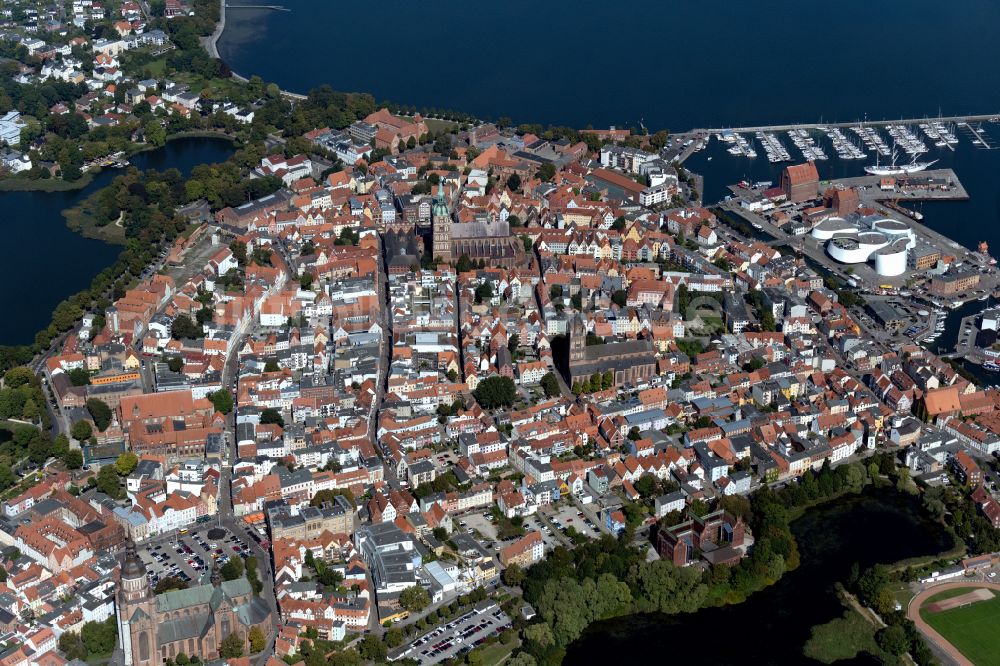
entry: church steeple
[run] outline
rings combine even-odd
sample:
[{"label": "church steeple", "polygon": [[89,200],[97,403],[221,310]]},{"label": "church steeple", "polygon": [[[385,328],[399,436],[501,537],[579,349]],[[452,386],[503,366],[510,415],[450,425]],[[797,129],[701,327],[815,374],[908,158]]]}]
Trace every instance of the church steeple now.
[{"label": "church steeple", "polygon": [[126,545],[125,557],[121,569],[121,587],[124,600],[128,602],[138,601],[149,596],[149,583],[146,566],[138,556],[133,542],[129,540]]},{"label": "church steeple", "polygon": [[219,587],[222,581],[220,569],[219,568],[217,559],[213,556],[212,562],[212,566],[210,578],[210,581],[213,587]]}]

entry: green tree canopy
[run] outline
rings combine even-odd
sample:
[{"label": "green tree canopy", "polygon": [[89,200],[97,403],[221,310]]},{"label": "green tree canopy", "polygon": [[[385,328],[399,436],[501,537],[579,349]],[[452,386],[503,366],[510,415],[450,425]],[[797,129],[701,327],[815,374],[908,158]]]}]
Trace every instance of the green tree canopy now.
[{"label": "green tree canopy", "polygon": [[109,406],[101,400],[96,398],[91,398],[86,401],[86,406],[94,422],[97,427],[98,431],[103,432],[107,429],[111,422],[112,418],[112,412]]},{"label": "green tree canopy", "polygon": [[223,579],[227,581],[235,580],[242,577],[244,573],[244,563],[240,557],[233,557],[226,562],[220,569],[220,573]]},{"label": "green tree canopy", "polygon": [[110,497],[118,500],[121,494],[120,478],[114,465],[103,465],[97,475],[97,489]]},{"label": "green tree canopy", "polygon": [[73,438],[79,441],[88,440],[91,436],[93,434],[91,425],[89,421],[79,420],[72,425],[70,433]]},{"label": "green tree canopy", "polygon": [[405,609],[411,611],[419,611],[427,607],[430,603],[430,599],[426,590],[419,586],[415,585],[405,589],[400,593],[399,600],[400,605]]},{"label": "green tree canopy", "polygon": [[131,451],[126,451],[120,454],[115,463],[115,469],[120,476],[127,476],[134,470],[138,463],[138,457]]},{"label": "green tree canopy", "polygon": [[224,659],[230,659],[242,657],[244,653],[244,642],[238,633],[231,633],[222,640],[220,647],[220,656]]},{"label": "green tree canopy", "polygon": [[557,377],[550,371],[543,376],[541,382],[541,386],[545,393],[546,397],[557,397],[561,392],[559,383]]},{"label": "green tree canopy", "polygon": [[233,410],[234,404],[232,393],[226,389],[221,389],[219,390],[208,394],[208,398],[212,403],[217,411],[223,414],[228,414]]},{"label": "green tree canopy", "polygon": [[476,399],[485,409],[492,409],[502,406],[508,407],[512,405],[517,395],[516,386],[511,378],[495,375],[485,379],[479,383],[474,393]]},{"label": "green tree canopy", "polygon": [[284,420],[279,410],[272,408],[267,408],[262,411],[260,419],[260,424],[276,424],[282,427],[284,426]]}]

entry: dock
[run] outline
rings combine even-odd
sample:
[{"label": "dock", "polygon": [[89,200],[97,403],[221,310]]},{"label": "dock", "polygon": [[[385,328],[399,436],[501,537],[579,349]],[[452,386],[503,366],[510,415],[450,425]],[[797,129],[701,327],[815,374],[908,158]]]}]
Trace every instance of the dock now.
[{"label": "dock", "polygon": [[1000,113],[970,115],[914,118],[907,119],[859,120],[844,122],[830,122],[798,123],[762,126],[711,128],[702,128],[690,130],[686,135],[702,136],[725,132],[747,133],[787,131],[800,129],[805,130],[812,130],[822,127],[830,128],[834,127],[845,128],[857,126],[881,127],[889,125],[918,125],[927,121],[953,122],[959,125],[965,124],[971,127],[971,123],[992,122],[1000,122]]},{"label": "dock", "polygon": [[973,144],[980,148],[988,150],[994,148],[990,144],[987,138],[980,128],[967,121],[958,123],[958,125],[967,131],[973,138]]},{"label": "dock", "polygon": [[268,5],[246,4],[235,4],[225,3],[225,9],[265,9],[279,11],[289,12],[292,10],[282,5]]},{"label": "dock", "polygon": [[[841,178],[830,182],[831,185],[838,185],[855,188],[863,188],[865,199],[881,202],[891,201],[897,203],[909,201],[960,201],[969,199],[968,193],[952,168],[930,169],[906,175],[894,176],[885,176],[867,175],[856,177]],[[881,180],[891,178],[896,184],[892,189],[881,190]],[[922,185],[929,181],[946,183],[946,185],[932,187]]]}]

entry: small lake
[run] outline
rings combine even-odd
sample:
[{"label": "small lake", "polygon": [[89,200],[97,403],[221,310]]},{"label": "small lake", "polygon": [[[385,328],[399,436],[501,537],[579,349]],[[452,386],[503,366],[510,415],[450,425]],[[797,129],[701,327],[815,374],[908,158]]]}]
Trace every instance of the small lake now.
[{"label": "small lake", "polygon": [[[84,237],[68,228],[61,212],[110,183],[121,170],[105,169],[83,189],[65,192],[0,192],[0,203],[7,246],[6,259],[0,265],[0,310],[6,314],[0,320],[0,345],[30,344],[38,330],[48,325],[53,309],[64,298],[88,286],[95,275],[114,262],[121,250],[119,246]],[[223,138],[190,138],[171,140],[162,148],[137,154],[129,160],[136,168],[162,170],[176,168],[186,175],[198,164],[224,162],[233,152],[232,142]]]},{"label": "small lake", "polygon": [[[809,511],[792,525],[801,555],[801,567],[784,575],[778,582],[737,605],[705,609],[693,614],[670,616],[659,614],[632,615],[596,623],[568,648],[565,663],[612,663],[626,654],[633,663],[696,660],[711,664],[785,664],[810,662],[801,653],[812,627],[841,616],[844,610],[834,590],[834,583],[845,581],[855,561],[862,570],[876,563],[893,563],[903,559],[941,552],[952,547],[939,525],[922,518],[915,499],[889,491],[869,491],[861,495],[839,499]],[[864,655],[850,663],[875,663]]]}]

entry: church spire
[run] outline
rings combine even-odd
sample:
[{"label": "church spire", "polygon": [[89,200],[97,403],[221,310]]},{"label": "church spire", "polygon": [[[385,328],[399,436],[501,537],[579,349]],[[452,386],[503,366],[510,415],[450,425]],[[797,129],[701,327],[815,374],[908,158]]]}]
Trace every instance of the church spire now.
[{"label": "church spire", "polygon": [[213,556],[212,561],[212,566],[210,578],[210,581],[213,587],[220,587],[222,580],[217,558]]}]

